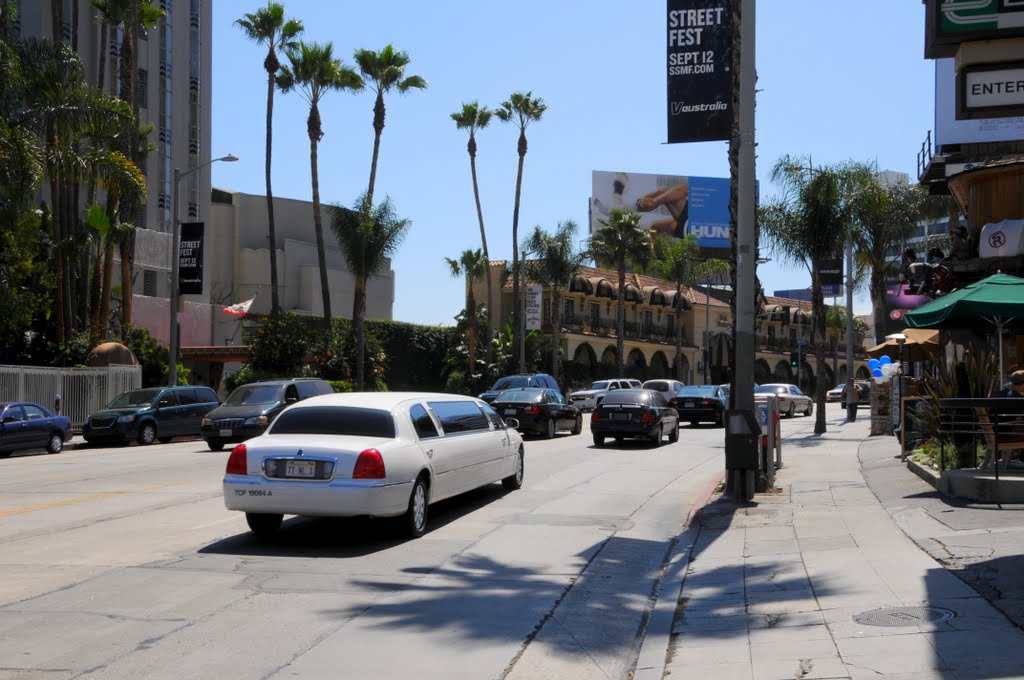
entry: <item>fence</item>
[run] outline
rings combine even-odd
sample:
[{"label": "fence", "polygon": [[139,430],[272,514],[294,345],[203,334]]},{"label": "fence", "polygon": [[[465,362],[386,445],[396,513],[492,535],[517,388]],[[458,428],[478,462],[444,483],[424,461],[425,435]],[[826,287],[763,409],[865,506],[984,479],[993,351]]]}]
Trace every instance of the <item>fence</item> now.
[{"label": "fence", "polygon": [[99,410],[120,393],[141,387],[142,379],[141,367],[117,365],[97,368],[58,368],[0,365],[0,401],[33,401],[54,411],[56,395],[61,395],[60,413],[70,418],[74,431],[80,431],[88,416],[92,413]]}]

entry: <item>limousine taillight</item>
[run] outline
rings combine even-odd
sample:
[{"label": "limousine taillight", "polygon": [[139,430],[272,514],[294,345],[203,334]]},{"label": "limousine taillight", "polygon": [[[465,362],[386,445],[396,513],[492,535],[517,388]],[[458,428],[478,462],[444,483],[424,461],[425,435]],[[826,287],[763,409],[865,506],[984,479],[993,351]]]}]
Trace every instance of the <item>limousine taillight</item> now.
[{"label": "limousine taillight", "polygon": [[375,447],[361,451],[354,467],[352,475],[352,479],[383,479],[385,476],[385,466],[380,452]]},{"label": "limousine taillight", "polygon": [[247,475],[247,449],[244,443],[235,447],[232,451],[229,457],[226,468],[226,474],[243,475]]}]

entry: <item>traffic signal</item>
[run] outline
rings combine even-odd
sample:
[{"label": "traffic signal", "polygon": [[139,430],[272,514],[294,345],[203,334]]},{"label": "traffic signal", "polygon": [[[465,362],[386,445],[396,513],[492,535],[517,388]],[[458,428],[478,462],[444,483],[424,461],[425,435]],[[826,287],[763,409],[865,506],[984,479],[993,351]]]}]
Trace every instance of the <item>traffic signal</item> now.
[{"label": "traffic signal", "polygon": [[799,351],[793,351],[790,355],[790,363],[791,367],[796,368],[799,366],[800,360],[800,355]]}]

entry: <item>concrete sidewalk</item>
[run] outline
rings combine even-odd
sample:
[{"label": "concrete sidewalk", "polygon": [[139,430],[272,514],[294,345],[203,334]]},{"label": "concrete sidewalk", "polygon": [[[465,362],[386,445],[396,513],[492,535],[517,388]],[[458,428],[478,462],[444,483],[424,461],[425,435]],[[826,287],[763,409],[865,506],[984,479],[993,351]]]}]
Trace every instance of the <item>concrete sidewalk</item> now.
[{"label": "concrete sidewalk", "polygon": [[1024,633],[986,600],[920,548],[901,528],[868,486],[859,457],[859,449],[883,438],[870,438],[867,419],[848,425],[835,417],[825,435],[797,434],[784,441],[785,468],[777,472],[777,492],[757,495],[752,504],[737,504],[729,497],[715,494],[681,537],[650,620],[634,677],[643,680],[684,677],[749,680],[833,678],[967,679],[1024,677]]}]

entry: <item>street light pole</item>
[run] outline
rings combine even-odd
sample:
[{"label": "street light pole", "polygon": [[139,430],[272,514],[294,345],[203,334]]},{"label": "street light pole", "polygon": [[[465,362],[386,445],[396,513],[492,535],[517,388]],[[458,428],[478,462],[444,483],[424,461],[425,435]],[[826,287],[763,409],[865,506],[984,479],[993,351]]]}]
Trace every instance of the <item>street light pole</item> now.
[{"label": "street light pole", "polygon": [[704,385],[709,384],[710,347],[710,297],[709,293],[710,285],[710,279],[708,279],[705,291],[706,303],[705,327],[704,332]]},{"label": "street light pole", "polygon": [[[178,317],[180,304],[179,285],[178,286],[180,252],[179,193],[179,180],[217,161],[232,162],[239,160],[236,156],[229,154],[222,157],[211,160],[191,168],[183,173],[176,167],[173,172],[172,195],[172,235],[171,258],[171,279],[169,293],[169,364],[168,385],[173,386],[177,384],[177,368],[179,349],[179,322]],[[122,281],[122,286],[129,284]]]}]

